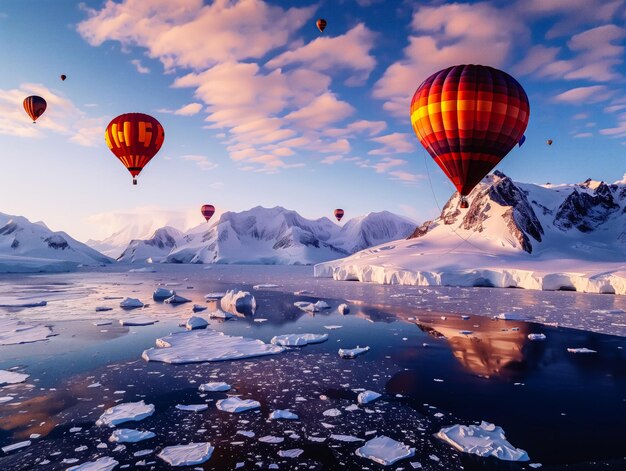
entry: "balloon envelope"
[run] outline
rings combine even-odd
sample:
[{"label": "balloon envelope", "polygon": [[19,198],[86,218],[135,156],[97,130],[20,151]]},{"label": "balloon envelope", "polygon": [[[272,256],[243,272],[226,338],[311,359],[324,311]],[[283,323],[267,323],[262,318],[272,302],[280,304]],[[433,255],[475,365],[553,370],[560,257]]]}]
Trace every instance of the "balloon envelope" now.
[{"label": "balloon envelope", "polygon": [[133,183],[137,184],[135,178],[160,149],[164,141],[164,129],[156,119],[148,115],[140,113],[127,113],[116,117],[108,125],[105,132],[105,141],[112,152],[123,164],[133,176]]},{"label": "balloon envelope", "polygon": [[327,21],[325,19],[321,18],[316,21],[316,25],[320,32],[323,32],[327,25]]},{"label": "balloon envelope", "polygon": [[546,141],[547,145],[551,146],[553,142],[550,138],[549,140]]},{"label": "balloon envelope", "polygon": [[510,151],[522,139],[528,123],[530,110],[528,98],[522,86],[507,73],[491,67],[479,65],[458,65],[440,71],[427,78],[418,88],[411,103],[410,111],[412,126],[421,143],[455,186],[463,199]]},{"label": "balloon envelope", "polygon": [[45,99],[39,96],[34,95],[26,98],[23,103],[24,108],[27,114],[30,116],[34,123],[45,111],[47,107],[47,103]]},{"label": "balloon envelope", "polygon": [[62,74],[61,76],[60,74],[60,79],[63,81],[65,81],[67,77],[66,75]]},{"label": "balloon envelope", "polygon": [[334,216],[336,217],[337,221],[341,221],[344,215],[344,210],[339,208],[334,210]]},{"label": "balloon envelope", "polygon": [[209,204],[206,204],[201,207],[201,212],[203,216],[204,216],[207,222],[209,221],[215,212],[215,208],[214,206]]}]

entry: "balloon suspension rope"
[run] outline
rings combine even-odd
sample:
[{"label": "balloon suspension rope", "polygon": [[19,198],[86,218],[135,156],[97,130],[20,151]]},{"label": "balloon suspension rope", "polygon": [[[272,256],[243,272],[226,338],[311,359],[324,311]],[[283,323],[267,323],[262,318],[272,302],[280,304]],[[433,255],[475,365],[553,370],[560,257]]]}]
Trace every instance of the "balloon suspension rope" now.
[{"label": "balloon suspension rope", "polygon": [[[473,236],[474,232],[470,233],[466,239],[460,234],[451,226],[449,227],[455,235],[461,239],[461,242],[441,255],[446,255],[456,250],[463,245],[467,244],[473,247],[479,251],[483,253],[490,254],[482,249],[468,241]],[[426,151],[425,149],[422,149],[424,159],[424,163],[428,178],[431,191],[436,205],[441,215],[442,209],[438,202],[434,189],[428,165],[428,161]],[[489,255],[495,255],[494,253]]]}]

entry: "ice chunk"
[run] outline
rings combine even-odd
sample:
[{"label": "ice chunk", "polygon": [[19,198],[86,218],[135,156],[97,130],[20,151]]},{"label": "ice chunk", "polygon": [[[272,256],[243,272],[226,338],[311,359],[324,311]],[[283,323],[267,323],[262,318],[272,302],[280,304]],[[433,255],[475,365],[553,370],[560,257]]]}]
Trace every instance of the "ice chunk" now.
[{"label": "ice chunk", "polygon": [[305,451],[301,449],[290,449],[288,450],[280,450],[278,453],[279,456],[285,458],[297,458]]},{"label": "ice chunk", "polygon": [[209,318],[222,319],[229,319],[233,317],[233,315],[232,314],[218,309],[218,310],[213,311],[209,312]]},{"label": "ice chunk", "polygon": [[208,300],[214,300],[219,299],[225,296],[226,293],[220,292],[212,292],[214,293],[209,293],[204,296],[205,299]]},{"label": "ice chunk", "polygon": [[192,301],[188,299],[178,295],[174,294],[174,295],[164,300],[164,303],[169,304],[181,304],[189,302],[191,302]]},{"label": "ice chunk", "polygon": [[205,329],[208,325],[208,322],[204,319],[200,317],[196,316],[191,316],[187,321],[185,326],[187,330]]},{"label": "ice chunk", "polygon": [[571,353],[586,353],[584,354],[591,353],[597,353],[597,351],[583,347],[584,348],[567,348],[567,351]]},{"label": "ice chunk", "polygon": [[195,313],[203,311],[207,309],[207,307],[202,305],[194,304],[192,310]]},{"label": "ice chunk", "polygon": [[0,370],[0,387],[9,384],[15,384],[23,382],[31,375],[4,370]]},{"label": "ice chunk", "polygon": [[239,413],[258,408],[260,407],[260,403],[258,401],[246,399],[247,400],[243,400],[238,397],[233,396],[228,398],[217,401],[216,406],[219,410],[232,413]]},{"label": "ice chunk", "polygon": [[147,267],[141,267],[143,268],[137,268],[131,269],[130,268],[129,273],[154,273],[157,271],[153,268]]},{"label": "ice chunk", "polygon": [[339,409],[333,408],[331,409],[325,410],[323,413],[324,416],[329,417],[336,417],[340,415],[341,415],[341,411]]},{"label": "ice chunk", "polygon": [[53,334],[51,330],[48,326],[29,324],[19,320],[5,319],[0,319],[0,346],[4,345],[8,345],[28,343],[47,340],[46,339]]},{"label": "ice chunk", "polygon": [[122,428],[114,430],[109,438],[109,442],[126,443],[134,443],[145,440],[150,439],[156,436],[153,432],[149,431],[141,431],[139,430]]},{"label": "ice chunk", "polygon": [[144,303],[142,303],[139,299],[127,297],[122,301],[120,303],[120,307],[128,309],[135,308],[139,308],[144,307]]},{"label": "ice chunk", "polygon": [[107,306],[98,306],[95,308],[95,312],[104,312],[112,310],[112,308]]},{"label": "ice chunk", "polygon": [[377,463],[387,466],[392,464],[402,459],[414,456],[416,450],[402,443],[385,436],[378,436],[366,442],[362,447],[356,450],[355,454],[360,457],[367,458]]},{"label": "ice chunk", "polygon": [[47,306],[47,301],[31,302],[33,301],[28,301],[24,302],[18,302],[12,303],[0,302],[0,307],[5,308],[24,308],[43,307]]},{"label": "ice chunk", "polygon": [[110,457],[103,457],[96,460],[83,463],[79,465],[70,467],[65,471],[112,471],[119,463],[114,459]]},{"label": "ice chunk", "polygon": [[344,326],[338,325],[325,325],[324,328],[328,330],[336,330],[341,328]]},{"label": "ice chunk", "polygon": [[330,305],[324,301],[320,300],[315,303],[315,307],[319,310],[328,309],[330,309]]},{"label": "ice chunk", "polygon": [[258,289],[275,288],[279,287],[279,285],[273,284],[258,284],[253,286],[253,289],[258,290]]},{"label": "ice chunk", "polygon": [[515,320],[519,321],[528,319],[528,316],[524,315],[523,313],[513,312],[504,312],[496,316],[497,319],[504,320]]},{"label": "ice chunk", "polygon": [[350,359],[365,353],[371,348],[369,346],[363,347],[356,346],[358,347],[351,349],[339,349],[338,353],[340,357]]},{"label": "ice chunk", "polygon": [[257,440],[264,443],[275,444],[281,443],[285,440],[283,439],[285,438],[269,435],[261,437]]},{"label": "ice chunk", "polygon": [[506,439],[503,429],[493,424],[482,421],[480,426],[472,425],[466,426],[457,424],[447,428],[443,428],[437,433],[437,437],[447,442],[460,451],[486,457],[493,456],[499,459],[509,461],[529,461],[528,454],[524,450],[513,447]]},{"label": "ice chunk", "polygon": [[271,339],[271,343],[275,345],[297,347],[305,346],[308,344],[312,344],[324,342],[328,339],[328,334],[286,334],[282,335],[275,336]]},{"label": "ice chunk", "polygon": [[18,442],[1,448],[4,453],[8,453],[12,451],[20,449],[31,445],[32,442],[29,440],[26,441]]},{"label": "ice chunk", "polygon": [[153,300],[158,301],[163,301],[176,295],[176,291],[160,287],[154,291],[153,296]]},{"label": "ice chunk", "polygon": [[167,363],[185,363],[233,360],[275,354],[283,352],[284,348],[278,346],[267,344],[259,340],[236,336],[232,336],[209,329],[170,334],[156,341],[157,348],[152,348],[144,351],[142,357],[147,361],[159,361]]},{"label": "ice chunk", "polygon": [[196,412],[200,412],[208,409],[208,404],[204,404],[184,405],[179,404],[175,406],[177,410]]},{"label": "ice chunk", "polygon": [[274,420],[284,419],[287,420],[297,420],[300,418],[296,414],[291,412],[288,410],[283,410],[277,409],[279,410],[275,410],[270,414],[269,419]]},{"label": "ice chunk", "polygon": [[201,442],[199,443],[190,443],[186,445],[169,446],[164,448],[157,456],[172,466],[187,466],[201,464],[209,460],[214,450],[214,449],[209,442]]},{"label": "ice chunk", "polygon": [[294,306],[297,307],[302,310],[308,312],[318,312],[320,309],[316,307],[314,303],[303,301],[297,301],[299,302],[294,302]]},{"label": "ice chunk", "polygon": [[134,315],[136,316],[131,316],[127,318],[119,319],[120,325],[125,326],[144,326],[153,324],[159,321],[158,320],[147,316],[141,315]]},{"label": "ice chunk", "polygon": [[104,412],[96,422],[96,425],[103,426],[114,426],[129,421],[140,421],[154,414],[155,408],[153,404],[147,404],[142,400],[142,401],[119,404],[108,409]]},{"label": "ice chunk", "polygon": [[350,309],[348,305],[344,303],[343,303],[339,305],[337,309],[340,314],[344,315],[349,313],[350,311]]},{"label": "ice chunk", "polygon": [[2,404],[10,401],[14,399],[14,397],[10,396],[0,396],[0,404]]},{"label": "ice chunk", "polygon": [[366,390],[358,394],[357,401],[361,404],[366,404],[370,402],[374,401],[381,397],[381,394],[378,393],[370,390]]},{"label": "ice chunk", "polygon": [[546,339],[546,335],[542,333],[530,333],[532,334],[528,334],[528,339],[532,341],[539,341],[544,340]]},{"label": "ice chunk", "polygon": [[223,310],[233,313],[252,314],[256,311],[256,301],[253,295],[245,291],[228,290],[220,300],[220,305]]},{"label": "ice chunk", "polygon": [[365,440],[354,436],[348,435],[335,434],[331,434],[330,438],[338,441],[347,442],[361,442]]},{"label": "ice chunk", "polygon": [[227,391],[231,389],[230,385],[224,382],[208,382],[210,383],[201,384],[198,389],[203,392],[220,392]]}]

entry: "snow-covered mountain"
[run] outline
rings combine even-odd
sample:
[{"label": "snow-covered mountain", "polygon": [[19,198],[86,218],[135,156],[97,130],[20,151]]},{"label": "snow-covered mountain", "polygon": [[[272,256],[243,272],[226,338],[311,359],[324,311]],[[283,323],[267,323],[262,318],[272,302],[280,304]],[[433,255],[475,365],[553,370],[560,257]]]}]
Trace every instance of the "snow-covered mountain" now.
[{"label": "snow-covered mountain", "polygon": [[77,241],[64,232],[53,232],[42,222],[33,223],[21,216],[14,216],[0,213],[0,272],[27,271],[42,271],[59,269],[66,270],[81,264],[86,265],[95,265],[114,262],[113,260],[84,244]]},{"label": "snow-covered mountain", "polygon": [[316,266],[316,276],[332,276],[336,279],[346,279],[387,283],[424,284],[446,284],[470,286],[514,286],[539,289],[573,289],[595,292],[626,292],[626,183],[622,181],[611,184],[589,180],[579,184],[557,185],[536,185],[515,182],[499,171],[484,179],[469,195],[470,206],[465,211],[459,208],[459,195],[455,194],[446,204],[436,220],[423,222],[407,240],[367,249],[345,259]]},{"label": "snow-covered mountain", "polygon": [[406,219],[388,212],[373,213],[348,221],[342,228],[326,218],[310,220],[301,216],[296,212],[279,207],[265,208],[259,206],[243,212],[225,212],[217,221],[200,225],[184,234],[171,228],[164,228],[158,231],[149,239],[142,241],[133,241],[118,260],[125,262],[144,261],[148,259],[170,263],[242,263],[265,264],[310,264],[346,256],[365,247],[405,237],[413,232],[416,224]]},{"label": "snow-covered mountain", "polygon": [[85,244],[112,258],[118,258],[125,250],[131,241],[138,240],[142,240],[150,238],[159,227],[155,225],[152,221],[139,220],[130,224],[106,238],[102,240],[97,240],[89,239]]}]

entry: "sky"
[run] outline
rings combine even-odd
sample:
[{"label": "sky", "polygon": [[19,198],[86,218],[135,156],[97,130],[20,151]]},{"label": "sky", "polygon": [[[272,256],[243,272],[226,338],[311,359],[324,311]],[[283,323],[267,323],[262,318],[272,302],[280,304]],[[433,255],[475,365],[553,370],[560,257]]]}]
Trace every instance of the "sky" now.
[{"label": "sky", "polygon": [[[575,183],[590,178],[612,182],[623,179],[626,172],[626,70],[624,63],[626,0],[513,0],[472,2],[365,0],[294,1],[230,0],[106,0],[89,1],[1,0],[0,11],[0,212],[41,220],[54,230],[63,230],[80,240],[101,239],[129,224],[175,225],[182,230],[201,223],[200,204],[211,203],[220,212],[281,205],[309,218],[330,217],[337,206],[346,210],[346,219],[373,211],[390,210],[419,222],[435,217],[454,189],[414,136],[408,112],[412,95],[423,80],[436,71],[456,64],[475,63],[496,67],[516,77],[529,95],[531,114],[524,147],[514,149],[496,168],[518,181],[537,183]],[[104,131],[111,118],[126,112],[144,112],[157,118],[165,129],[165,144],[141,174],[138,186],[104,143]],[[21,106],[24,97],[36,93],[48,101],[47,112],[33,125]],[[314,24],[322,16],[329,24],[322,34]]]}]

